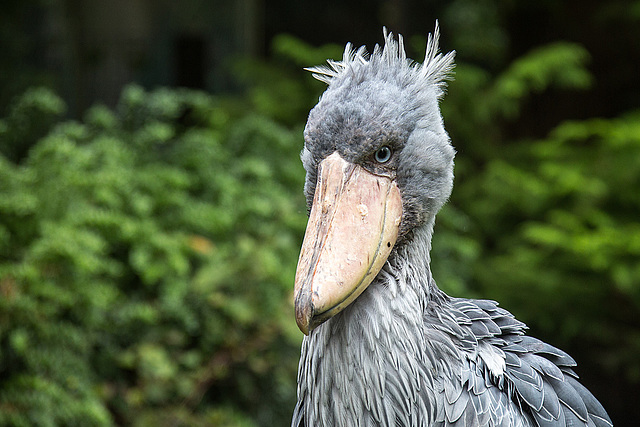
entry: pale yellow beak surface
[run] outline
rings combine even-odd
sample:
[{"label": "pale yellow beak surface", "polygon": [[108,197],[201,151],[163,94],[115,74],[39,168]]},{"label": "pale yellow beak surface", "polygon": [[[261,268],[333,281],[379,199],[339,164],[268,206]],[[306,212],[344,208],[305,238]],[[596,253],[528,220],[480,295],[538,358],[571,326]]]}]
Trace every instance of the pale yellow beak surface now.
[{"label": "pale yellow beak surface", "polygon": [[398,185],[389,177],[372,174],[362,167],[343,160],[337,152],[321,161],[313,203],[298,263],[295,280],[295,312],[297,324],[302,332],[307,334],[322,323],[341,311],[358,297],[374,279],[386,261],[397,239],[402,213],[402,202]]}]

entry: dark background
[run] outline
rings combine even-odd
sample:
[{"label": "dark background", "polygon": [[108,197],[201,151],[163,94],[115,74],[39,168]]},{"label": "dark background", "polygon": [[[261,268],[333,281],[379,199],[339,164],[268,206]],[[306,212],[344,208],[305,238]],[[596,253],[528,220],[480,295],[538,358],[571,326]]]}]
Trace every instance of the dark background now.
[{"label": "dark background", "polygon": [[408,36],[426,34],[432,30],[436,19],[441,20],[442,50],[456,49],[458,60],[475,64],[494,72],[504,69],[511,61],[537,46],[559,40],[577,42],[586,48],[592,57],[589,66],[596,83],[588,93],[576,94],[563,105],[557,105],[558,99],[536,99],[535,115],[545,114],[543,126],[539,123],[540,115],[525,131],[543,134],[554,121],[551,117],[577,118],[599,116],[610,117],[636,107],[639,95],[637,70],[640,53],[637,30],[638,4],[632,1],[599,2],[595,1],[413,1],[409,0],[326,2],[273,0],[209,1],[190,0],[179,4],[169,1],[19,1],[4,1],[2,23],[4,54],[2,60],[3,105],[30,84],[45,81],[60,91],[68,101],[73,102],[76,115],[96,101],[114,104],[123,85],[133,80],[151,88],[161,85],[182,86],[221,92],[239,89],[227,62],[240,54],[262,58],[269,57],[272,37],[282,33],[291,34],[315,46],[328,43],[372,46],[381,41],[381,26]]}]

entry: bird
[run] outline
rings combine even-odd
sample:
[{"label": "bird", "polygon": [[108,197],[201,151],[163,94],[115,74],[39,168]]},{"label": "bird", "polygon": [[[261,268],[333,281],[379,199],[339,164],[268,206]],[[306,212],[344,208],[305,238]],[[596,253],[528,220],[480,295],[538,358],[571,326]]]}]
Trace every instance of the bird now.
[{"label": "bird", "polygon": [[526,326],[494,301],[451,297],[438,288],[430,270],[431,241],[436,215],[452,193],[455,152],[440,111],[440,102],[453,75],[455,50],[445,54],[439,50],[439,28],[436,20],[435,30],[428,35],[424,62],[418,63],[406,57],[403,38],[383,29],[384,46],[376,45],[372,52],[346,44],[342,59],[306,69],[328,86],[308,115],[301,158],[306,173],[304,190],[309,216],[295,275],[294,312],[298,328],[304,333],[297,376],[297,400],[292,419],[292,427],[337,426],[613,426],[608,414],[596,398],[577,379],[574,359],[562,350],[526,334]]}]

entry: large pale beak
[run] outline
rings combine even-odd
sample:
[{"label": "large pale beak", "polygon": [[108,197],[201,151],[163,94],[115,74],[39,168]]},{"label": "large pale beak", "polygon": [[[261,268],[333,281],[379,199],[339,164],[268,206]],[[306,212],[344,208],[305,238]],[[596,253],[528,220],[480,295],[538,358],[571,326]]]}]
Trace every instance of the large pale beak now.
[{"label": "large pale beak", "polygon": [[295,312],[297,324],[302,332],[306,334],[345,308],[363,292],[376,276],[386,261],[397,239],[402,213],[402,202],[398,185],[389,177],[372,174],[360,166],[344,161],[338,153],[334,153],[319,164],[318,179],[311,211],[298,263],[295,280]]}]

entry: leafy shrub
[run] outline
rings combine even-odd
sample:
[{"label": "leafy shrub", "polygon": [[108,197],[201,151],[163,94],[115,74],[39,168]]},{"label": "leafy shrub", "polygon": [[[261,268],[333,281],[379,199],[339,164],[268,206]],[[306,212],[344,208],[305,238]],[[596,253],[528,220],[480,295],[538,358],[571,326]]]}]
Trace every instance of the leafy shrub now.
[{"label": "leafy shrub", "polygon": [[[295,368],[300,338],[291,319],[289,299],[299,237],[306,223],[302,194],[302,169],[294,153],[299,151],[301,127],[286,128],[268,119],[234,111],[222,101],[200,93],[162,89],[149,94],[136,86],[127,87],[115,112],[99,105],[89,110],[82,122],[65,121],[51,127],[20,166],[0,157],[1,194],[0,199],[0,279],[1,394],[0,423],[19,425],[146,425],[251,424],[249,416],[266,425],[286,419],[295,391]],[[27,109],[27,123],[52,121],[59,109]],[[18,135],[11,118],[5,121],[5,133]],[[60,101],[53,94],[40,90],[41,99]],[[27,100],[21,99],[15,108],[22,109]]]}]

